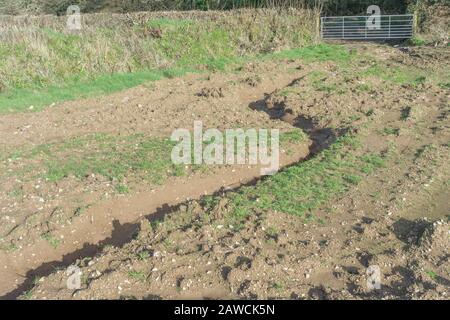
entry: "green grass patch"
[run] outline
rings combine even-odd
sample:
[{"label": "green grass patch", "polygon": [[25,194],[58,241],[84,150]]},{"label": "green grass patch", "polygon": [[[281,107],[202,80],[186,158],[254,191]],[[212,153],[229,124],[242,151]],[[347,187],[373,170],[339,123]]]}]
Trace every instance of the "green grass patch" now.
[{"label": "green grass patch", "polygon": [[351,136],[345,136],[338,139],[331,147],[312,159],[288,168],[268,178],[254,187],[244,187],[229,195],[232,208],[230,218],[238,221],[257,211],[276,211],[301,216],[311,212],[328,201],[345,192],[352,186],[360,182],[364,175],[384,166],[384,159],[379,154],[368,154],[361,156],[356,156],[355,151],[360,148],[358,140]]},{"label": "green grass patch", "polygon": [[286,59],[301,59],[306,62],[324,61],[347,62],[351,60],[351,59],[354,54],[347,49],[343,46],[327,44],[320,44],[318,45],[308,46],[306,47],[287,50],[281,52],[268,55],[267,57],[271,58]]},{"label": "green grass patch", "polygon": [[313,71],[309,73],[308,78],[312,85],[314,89],[320,91],[330,93],[338,91],[338,85],[335,83],[331,83],[327,82],[328,78],[328,74],[326,72],[322,71],[318,70],[320,71]]},{"label": "green grass patch", "polygon": [[48,232],[44,234],[40,237],[45,240],[55,249],[57,249],[60,244],[60,240],[53,235],[49,232]]},{"label": "green grass patch", "polygon": [[[124,73],[116,73],[97,76],[89,81],[80,76],[73,77],[64,81],[59,85],[51,85],[35,84],[31,87],[11,89],[0,94],[0,114],[25,111],[40,111],[46,106],[65,101],[104,95],[134,87],[141,84],[166,78],[171,78],[181,76],[189,72],[204,72],[206,66],[208,70],[225,70],[227,66],[232,66],[256,59],[257,60],[287,58],[308,61],[347,61],[351,56],[345,48],[335,45],[328,45],[324,44],[258,56],[239,57],[225,48],[214,48],[208,47],[207,43],[218,43],[222,45],[228,41],[225,35],[218,33],[204,35],[207,39],[186,40],[182,33],[179,37],[181,42],[161,42],[158,49],[164,51],[164,55],[177,57],[177,65],[171,68]],[[324,86],[323,90],[331,91],[335,89]],[[183,50],[183,43],[189,47],[189,51]],[[186,44],[182,41],[193,41]],[[209,52],[216,52],[212,56]],[[181,56],[179,52],[184,52]]]},{"label": "green grass patch", "polygon": [[411,107],[407,106],[409,107],[405,107],[401,109],[401,114],[400,119],[404,121],[405,121],[410,117],[411,113]]},{"label": "green grass patch", "polygon": [[4,93],[0,94],[0,114],[7,113],[25,111],[40,111],[45,106],[64,101],[103,95],[130,88],[151,81],[180,76],[188,72],[194,70],[177,68],[178,69],[157,70],[153,70],[130,73],[119,73],[108,75],[104,75],[90,81],[80,81],[72,80],[61,86],[54,85],[42,88],[26,88],[10,90]]},{"label": "green grass patch", "polygon": [[395,128],[387,127],[383,129],[383,135],[393,135],[398,136],[400,131],[400,129],[399,128]]},{"label": "green grass patch", "polygon": [[[21,161],[22,167],[13,171],[7,171],[9,176],[13,175],[19,177],[23,180],[41,178],[51,182],[57,182],[68,177],[74,177],[81,180],[87,179],[93,175],[105,177],[112,182],[116,192],[122,194],[130,193],[130,180],[146,181],[152,184],[161,184],[170,176],[180,177],[186,175],[186,169],[184,165],[176,165],[172,163],[171,156],[172,149],[178,143],[165,138],[148,137],[142,134],[137,134],[123,137],[107,134],[92,134],[84,136],[70,138],[61,142],[44,144],[25,149],[18,149],[8,152],[3,152],[0,156],[0,162]],[[304,141],[308,138],[300,128],[286,132],[280,132],[280,146],[287,147]],[[21,189],[13,189],[9,195],[18,197],[22,195]],[[205,166],[192,166],[192,170],[202,170]],[[79,214],[84,210],[80,207]],[[204,147],[209,143],[205,142]]]},{"label": "green grass patch", "polygon": [[307,136],[303,131],[303,130],[296,128],[296,129],[286,132],[284,132],[280,133],[280,143],[282,146],[286,143],[297,143],[306,141],[307,137]]},{"label": "green grass patch", "polygon": [[362,92],[368,92],[372,90],[370,85],[366,84],[359,84],[356,86],[356,90]]},{"label": "green grass patch", "polygon": [[169,139],[149,137],[139,134],[123,137],[105,134],[95,134],[81,137],[75,137],[59,143],[43,144],[27,150],[17,150],[9,154],[3,154],[0,160],[11,159],[19,159],[25,164],[20,170],[16,170],[13,174],[25,176],[29,171],[36,175],[28,178],[43,178],[51,182],[56,182],[70,176],[80,179],[85,179],[93,174],[102,176],[116,183],[115,188],[118,193],[129,193],[129,186],[123,183],[124,177],[132,177],[155,184],[161,184],[168,176],[179,176],[184,174],[184,166],[171,164],[171,152],[175,143]]},{"label": "green grass patch", "polygon": [[142,261],[147,259],[150,258],[151,255],[150,254],[148,251],[141,251],[143,252],[139,252],[138,255],[137,253],[138,259]]},{"label": "green grass patch", "polygon": [[219,25],[213,24],[207,28],[201,24],[186,20],[159,19],[149,21],[150,25],[154,24],[161,29],[164,36],[155,41],[155,47],[162,57],[172,61],[176,61],[177,66],[186,67],[193,67],[201,65],[206,65],[209,69],[218,70],[224,70],[226,65],[237,56],[235,49],[231,44],[230,33]]},{"label": "green grass patch", "polygon": [[410,67],[388,67],[378,63],[371,66],[365,70],[363,70],[361,74],[364,76],[370,76],[380,78],[386,81],[401,85],[411,85],[416,86],[425,83],[427,79],[426,75],[423,72]]},{"label": "green grass patch", "polygon": [[415,36],[407,40],[407,44],[413,46],[423,46],[427,44],[429,42],[419,37]]},{"label": "green grass patch", "polygon": [[442,82],[438,84],[439,87],[443,89],[450,89],[450,82]]},{"label": "green grass patch", "polygon": [[431,270],[425,270],[425,272],[432,280],[436,280],[438,276],[437,273]]},{"label": "green grass patch", "polygon": [[[168,175],[174,172],[178,173],[181,169],[172,164],[170,156],[174,143],[168,139],[147,138],[142,135],[134,135],[124,138],[102,135],[98,135],[92,143],[94,148],[80,152],[76,152],[76,149],[72,149],[70,158],[60,157],[51,157],[55,160],[47,159],[46,164],[47,170],[43,177],[50,181],[58,181],[71,175],[81,179],[93,174],[97,174],[106,177],[112,181],[117,181],[121,182],[125,176],[135,174],[146,180],[156,184],[162,183]],[[120,193],[128,193],[128,187],[120,183],[115,189]]]},{"label": "green grass patch", "polygon": [[140,271],[129,271],[128,274],[129,277],[137,281],[145,281],[146,277],[144,272]]},{"label": "green grass patch", "polygon": [[120,184],[115,187],[117,192],[121,194],[125,194],[129,193],[129,189],[127,185],[121,184]]}]

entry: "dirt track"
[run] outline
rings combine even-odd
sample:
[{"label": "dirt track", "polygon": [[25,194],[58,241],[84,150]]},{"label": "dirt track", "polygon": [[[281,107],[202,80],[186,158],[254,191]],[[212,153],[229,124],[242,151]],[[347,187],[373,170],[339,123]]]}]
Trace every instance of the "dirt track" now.
[{"label": "dirt track", "polygon": [[[392,84],[373,76],[364,78],[360,75],[370,57],[391,67],[417,67],[433,75],[449,69],[449,50],[428,48],[403,50],[385,46],[360,44],[347,46],[362,56],[355,65],[343,67],[333,62],[304,63],[300,60],[250,63],[235,74],[191,75],[178,79],[169,79],[102,98],[64,103],[41,112],[0,116],[0,129],[5,153],[20,148],[30,149],[43,143],[57,143],[69,138],[101,132],[116,135],[142,134],[153,137],[166,137],[176,128],[191,128],[194,120],[201,117],[207,127],[279,128],[285,131],[300,127],[309,137],[308,141],[288,146],[291,150],[284,155],[283,165],[290,164],[325,149],[339,136],[349,132],[357,136],[363,146],[359,153],[376,152],[386,156],[386,166],[365,176],[359,184],[313,213],[314,222],[279,212],[256,212],[242,223],[238,232],[228,224],[227,193],[214,208],[207,210],[200,202],[186,200],[236,187],[257,177],[258,168],[217,168],[210,173],[192,172],[186,177],[171,177],[161,186],[148,185],[137,178],[129,180],[134,189],[131,195],[118,195],[111,192],[112,186],[100,178],[84,180],[68,177],[58,183],[31,180],[13,181],[8,175],[2,176],[2,235],[4,244],[13,244],[18,249],[1,251],[1,295],[16,297],[30,288],[37,277],[34,289],[22,297],[29,298],[314,298],[432,298],[449,299],[449,226],[448,221],[450,114],[448,88],[442,88],[432,81],[413,85]],[[82,290],[74,292],[65,288],[65,269],[50,274],[54,266],[65,267],[75,262],[81,267],[85,278]],[[382,272],[382,289],[374,292],[366,289],[366,267],[379,264]],[[14,172],[35,159],[3,160],[5,172]],[[40,235],[49,231],[61,241],[55,249]],[[10,195],[19,182],[26,195],[19,200]],[[167,220],[155,228],[145,221],[163,217]],[[80,204],[91,204],[82,215],[73,215]],[[65,208],[56,223],[52,216],[55,208]]]}]

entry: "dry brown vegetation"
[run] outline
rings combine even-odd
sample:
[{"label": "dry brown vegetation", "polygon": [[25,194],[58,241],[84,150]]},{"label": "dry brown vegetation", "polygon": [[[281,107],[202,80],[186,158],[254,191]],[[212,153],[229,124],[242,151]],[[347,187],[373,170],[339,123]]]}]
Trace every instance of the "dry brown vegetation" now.
[{"label": "dry brown vegetation", "polygon": [[70,80],[91,78],[105,73],[134,72],[143,70],[173,67],[187,68],[202,65],[220,68],[226,60],[312,44],[316,33],[318,12],[307,10],[290,10],[286,11],[264,10],[239,10],[231,13],[215,11],[201,12],[162,12],[122,14],[87,14],[82,16],[83,31],[78,33],[66,32],[66,17],[49,16],[12,16],[0,18],[0,83],[2,87],[11,88],[60,84]]}]

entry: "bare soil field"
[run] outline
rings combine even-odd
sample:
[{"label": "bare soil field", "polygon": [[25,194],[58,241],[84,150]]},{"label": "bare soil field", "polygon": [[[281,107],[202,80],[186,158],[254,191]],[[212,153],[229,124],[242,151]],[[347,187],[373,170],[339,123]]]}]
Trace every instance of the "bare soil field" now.
[{"label": "bare soil field", "polygon": [[[109,95],[54,104],[38,112],[0,114],[0,247],[0,295],[4,298],[39,299],[209,299],[213,298],[256,299],[448,299],[450,294],[450,234],[449,221],[450,161],[449,47],[406,47],[381,44],[352,43],[334,45],[336,55],[311,57],[281,56],[244,62],[224,72],[206,72],[161,80]],[[202,120],[205,128],[276,128],[281,130],[281,171],[273,176],[260,177],[260,167],[243,165],[211,166],[175,166],[170,161],[170,134],[177,128],[192,129],[195,120]],[[83,275],[81,289],[69,290],[66,285],[68,265],[80,266]],[[367,268],[375,264],[381,269],[381,289],[369,291]]]}]

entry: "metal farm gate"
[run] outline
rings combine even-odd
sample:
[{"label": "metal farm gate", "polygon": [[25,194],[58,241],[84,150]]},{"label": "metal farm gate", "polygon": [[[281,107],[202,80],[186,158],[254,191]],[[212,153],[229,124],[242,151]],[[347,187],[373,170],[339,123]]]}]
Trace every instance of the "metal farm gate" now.
[{"label": "metal farm gate", "polygon": [[321,37],[324,39],[362,40],[379,39],[407,39],[413,37],[414,16],[410,14],[405,14],[403,15],[381,15],[377,17],[371,16],[347,16],[325,17],[321,17]]}]

